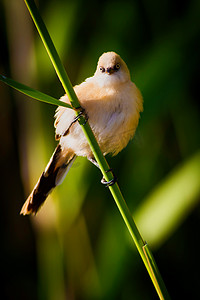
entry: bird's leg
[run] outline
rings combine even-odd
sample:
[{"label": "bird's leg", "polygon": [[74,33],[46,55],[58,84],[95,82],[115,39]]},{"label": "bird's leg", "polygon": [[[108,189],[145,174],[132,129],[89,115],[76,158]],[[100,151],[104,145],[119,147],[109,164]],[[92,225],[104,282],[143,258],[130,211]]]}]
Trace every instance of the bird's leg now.
[{"label": "bird's leg", "polygon": [[63,134],[63,136],[66,136],[68,134],[71,127],[74,123],[76,123],[81,116],[84,116],[85,120],[86,121],[82,124],[80,125],[85,125],[87,122],[89,118],[87,114],[88,113],[86,113],[84,108],[79,107],[75,109],[78,110],[80,109],[80,112],[78,114],[73,120],[67,129]]},{"label": "bird's leg", "polygon": [[85,113],[85,109],[81,107],[79,107],[75,109],[78,110],[80,109],[80,111],[76,117],[75,117],[70,126],[76,122],[77,120],[78,122],[78,119],[82,116],[84,116],[85,120],[86,121],[82,124],[80,125],[85,125],[87,122],[89,118],[86,112]]},{"label": "bird's leg", "polygon": [[94,158],[90,157],[88,157],[88,160],[99,169],[100,169],[100,167],[96,160]]},{"label": "bird's leg", "polygon": [[[108,169],[106,172],[106,173],[111,172],[112,172],[113,176],[113,179],[109,180],[111,181],[106,181],[104,177],[102,178],[101,183],[107,187],[111,186],[115,184],[117,180],[117,178],[113,172],[113,170],[112,169]],[[88,158],[89,161],[93,164],[100,169],[99,164],[97,162],[94,158]]]}]

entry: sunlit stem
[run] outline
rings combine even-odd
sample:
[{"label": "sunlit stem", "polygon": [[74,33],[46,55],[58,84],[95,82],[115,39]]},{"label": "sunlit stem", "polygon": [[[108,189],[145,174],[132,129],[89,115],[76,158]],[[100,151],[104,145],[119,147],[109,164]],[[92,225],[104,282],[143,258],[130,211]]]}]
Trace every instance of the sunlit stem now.
[{"label": "sunlit stem", "polygon": [[[170,299],[164,284],[154,260],[152,255],[143,240],[137,228],[129,210],[122,195],[117,183],[109,188],[117,205],[120,212],[131,235],[139,252],[154,285],[160,299]],[[74,108],[79,108],[80,104],[78,100],[64,68],[49,34],[45,25],[33,0],[24,0],[29,10],[31,15],[52,62],[58,76],[69,98],[71,103]],[[81,126],[90,146],[96,160],[102,172],[105,179],[109,181],[114,177],[110,172],[105,172],[110,169],[110,168],[102,153],[94,136],[92,132],[88,122]],[[80,117],[83,119],[79,124],[83,124],[84,117]]]}]

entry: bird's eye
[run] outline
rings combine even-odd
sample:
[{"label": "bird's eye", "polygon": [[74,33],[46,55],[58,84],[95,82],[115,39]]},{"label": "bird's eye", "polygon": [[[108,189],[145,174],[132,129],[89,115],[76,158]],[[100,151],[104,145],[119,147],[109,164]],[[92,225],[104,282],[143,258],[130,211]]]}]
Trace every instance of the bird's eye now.
[{"label": "bird's eye", "polygon": [[121,64],[117,63],[114,68],[115,70],[119,70],[120,69],[120,65]]},{"label": "bird's eye", "polygon": [[105,68],[104,67],[100,67],[99,69],[101,72],[105,72]]}]

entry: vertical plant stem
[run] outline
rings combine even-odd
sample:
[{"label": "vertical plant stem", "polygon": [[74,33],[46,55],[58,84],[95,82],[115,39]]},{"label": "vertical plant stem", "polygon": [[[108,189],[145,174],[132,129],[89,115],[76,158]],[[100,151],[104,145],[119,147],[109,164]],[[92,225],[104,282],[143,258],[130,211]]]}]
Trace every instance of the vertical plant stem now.
[{"label": "vertical plant stem", "polygon": [[34,1],[32,1],[24,0],[25,3],[28,9],[37,29],[45,47],[48,54],[51,60],[55,70],[62,84],[64,89],[68,96],[72,105],[74,108],[78,108],[80,105],[68,76],[62,63],[56,49],[45,25],[35,4]]},{"label": "vertical plant stem", "polygon": [[[166,289],[163,281],[151,253],[147,247],[147,244],[143,240],[127,206],[117,183],[113,184],[115,185],[109,187],[111,193],[123,218],[126,225],[132,237],[144,263],[153,283],[158,294],[160,299],[170,299],[170,298]],[[80,104],[75,93],[64,68],[49,34],[45,25],[33,0],[24,0],[28,8],[37,28],[43,42],[45,46],[56,71],[59,78],[69,98],[72,105],[75,109],[80,108]],[[104,178],[108,181],[114,178],[111,172],[105,172],[110,169],[110,168],[98,145],[93,133],[92,132],[88,122],[84,126],[82,125],[82,129],[87,139],[95,158],[99,165]],[[80,124],[85,121],[83,116]]]}]

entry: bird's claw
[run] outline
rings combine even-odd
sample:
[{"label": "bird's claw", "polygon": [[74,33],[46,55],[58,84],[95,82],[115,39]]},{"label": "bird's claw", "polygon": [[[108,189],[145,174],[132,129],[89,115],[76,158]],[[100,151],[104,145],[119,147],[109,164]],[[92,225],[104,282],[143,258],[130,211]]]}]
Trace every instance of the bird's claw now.
[{"label": "bird's claw", "polygon": [[79,120],[79,119],[82,115],[85,119],[84,123],[80,125],[85,125],[87,122],[89,118],[87,114],[88,113],[86,113],[84,108],[79,108],[77,109],[81,109],[77,116],[76,116],[72,122],[72,124]]},{"label": "bird's claw", "polygon": [[[77,122],[82,115],[85,119],[84,123],[80,125],[83,125],[84,126],[87,122],[89,118],[87,114],[83,108],[80,107],[75,109],[78,110],[80,109],[80,112],[78,114],[73,120],[67,129],[62,135],[62,136],[66,136],[69,132],[69,131],[73,124]],[[56,139],[60,138],[58,137],[60,136],[56,136]]]},{"label": "bird's claw", "polygon": [[104,177],[102,178],[101,183],[107,187],[111,186],[115,184],[117,180],[117,177],[113,174],[113,170],[111,169],[110,169],[106,171],[106,173],[111,172],[112,172],[113,176],[113,179],[109,180],[111,181],[106,181]]}]

